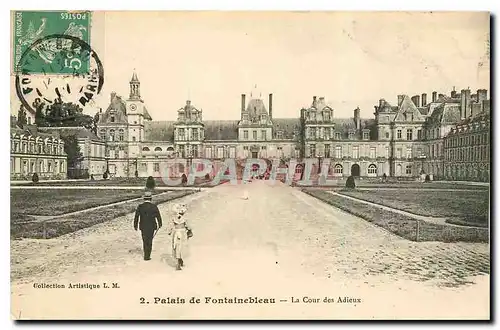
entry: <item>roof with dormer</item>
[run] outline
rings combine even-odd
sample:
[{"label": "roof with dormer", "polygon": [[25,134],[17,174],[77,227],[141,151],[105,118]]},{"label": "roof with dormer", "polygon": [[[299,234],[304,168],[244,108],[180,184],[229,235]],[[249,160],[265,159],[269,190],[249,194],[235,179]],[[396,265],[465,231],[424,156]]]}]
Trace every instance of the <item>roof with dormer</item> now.
[{"label": "roof with dormer", "polygon": [[413,122],[418,121],[423,121],[425,120],[422,114],[408,95],[404,95],[402,100],[398,107],[397,114],[394,121],[409,121]]}]

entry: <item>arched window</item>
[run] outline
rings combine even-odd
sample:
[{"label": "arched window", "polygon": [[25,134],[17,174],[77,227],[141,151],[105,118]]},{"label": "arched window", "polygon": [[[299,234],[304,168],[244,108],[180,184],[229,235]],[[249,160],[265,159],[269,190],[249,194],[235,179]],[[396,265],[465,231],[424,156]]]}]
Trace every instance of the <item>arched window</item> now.
[{"label": "arched window", "polygon": [[174,148],[173,147],[169,147],[168,146],[167,151],[172,152],[174,151]]},{"label": "arched window", "polygon": [[123,129],[119,129],[119,141],[123,141],[124,139],[124,131]]},{"label": "arched window", "polygon": [[162,148],[160,147],[155,147],[154,151],[159,152],[163,151],[162,150]]},{"label": "arched window", "polygon": [[377,173],[377,166],[374,164],[370,164],[368,167],[368,175],[376,175]]},{"label": "arched window", "polygon": [[143,147],[142,150],[143,151],[150,151],[149,147],[145,146],[147,147]]},{"label": "arched window", "polygon": [[334,168],[334,173],[337,174],[342,174],[343,172],[343,168],[341,164],[336,164]]},{"label": "arched window", "polygon": [[109,141],[115,141],[115,130],[113,129],[112,128],[109,132]]}]

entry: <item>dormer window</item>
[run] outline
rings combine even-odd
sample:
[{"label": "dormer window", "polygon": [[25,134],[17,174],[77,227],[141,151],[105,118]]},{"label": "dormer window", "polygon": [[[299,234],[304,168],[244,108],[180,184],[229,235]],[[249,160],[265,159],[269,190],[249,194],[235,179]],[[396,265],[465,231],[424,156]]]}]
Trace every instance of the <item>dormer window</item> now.
[{"label": "dormer window", "polygon": [[261,121],[265,121],[266,120],[266,116],[267,115],[263,114],[261,116]]},{"label": "dormer window", "polygon": [[335,140],[340,140],[341,138],[341,133],[339,132],[335,132]]},{"label": "dormer window", "polygon": [[349,139],[352,140],[354,139],[354,132],[352,131],[351,130],[348,134]]},{"label": "dormer window", "polygon": [[248,121],[248,114],[243,114],[243,120]]},{"label": "dormer window", "polygon": [[111,116],[110,118],[110,122],[114,123],[115,121],[115,116]]},{"label": "dormer window", "polygon": [[310,115],[310,119],[312,120],[316,120],[316,113],[315,112],[311,112]]},{"label": "dormer window", "polygon": [[332,120],[330,118],[330,113],[329,111],[325,111],[324,114],[324,121],[328,121]]},{"label": "dormer window", "polygon": [[366,132],[363,132],[363,140],[369,140],[370,136],[368,131],[364,131]]}]

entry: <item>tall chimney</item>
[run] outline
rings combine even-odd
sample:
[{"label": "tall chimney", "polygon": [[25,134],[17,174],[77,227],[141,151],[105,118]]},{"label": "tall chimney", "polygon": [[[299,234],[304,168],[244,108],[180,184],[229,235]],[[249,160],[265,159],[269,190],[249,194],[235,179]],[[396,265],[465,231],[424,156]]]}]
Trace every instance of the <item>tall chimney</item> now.
[{"label": "tall chimney", "polygon": [[317,96],[313,96],[313,102],[312,107],[314,107],[315,109],[317,101]]},{"label": "tall chimney", "polygon": [[414,103],[416,107],[420,107],[420,95],[416,95],[414,96],[415,100]]},{"label": "tall chimney", "polygon": [[398,95],[398,106],[402,103],[404,96],[405,95]]},{"label": "tall chimney", "polygon": [[245,111],[246,101],[245,103],[246,96],[245,94],[241,94],[241,110],[242,112]]},{"label": "tall chimney", "polygon": [[272,108],[273,94],[271,94],[273,93],[269,94],[269,118],[272,119]]},{"label": "tall chimney", "polygon": [[477,91],[477,99],[478,103],[482,103],[483,100],[487,100],[487,90],[485,89],[480,89],[478,90]]},{"label": "tall chimney", "polygon": [[434,91],[432,93],[432,102],[436,102],[437,98],[437,93],[438,92]]},{"label": "tall chimney", "polygon": [[470,108],[470,89],[464,90],[466,89],[462,89],[461,91],[460,110],[461,119],[464,119],[468,117],[469,116]]},{"label": "tall chimney", "polygon": [[457,97],[457,93],[454,86],[453,89],[451,92],[451,98],[456,98]]},{"label": "tall chimney", "polygon": [[355,110],[354,108],[354,118],[356,126],[356,130],[357,129],[359,130],[361,125],[360,112],[360,110],[358,106]]},{"label": "tall chimney", "polygon": [[424,92],[421,96],[421,106],[424,107],[427,105],[427,94],[425,93]]},{"label": "tall chimney", "polygon": [[111,92],[110,97],[110,101],[112,102],[116,96],[116,92]]}]

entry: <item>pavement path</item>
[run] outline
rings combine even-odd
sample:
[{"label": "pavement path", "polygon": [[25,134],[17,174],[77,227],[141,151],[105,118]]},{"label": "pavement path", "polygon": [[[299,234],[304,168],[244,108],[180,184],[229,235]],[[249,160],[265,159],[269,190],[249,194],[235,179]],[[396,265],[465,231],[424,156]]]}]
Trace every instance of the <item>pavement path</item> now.
[{"label": "pavement path", "polygon": [[[487,318],[489,313],[489,245],[477,243],[410,242],[354,216],[345,213],[291,187],[257,180],[249,184],[239,185],[226,184],[182,198],[190,206],[186,216],[194,231],[185,260],[186,266],[182,271],[175,271],[170,246],[170,238],[162,228],[154,240],[152,261],[143,262],[140,234],[132,230],[132,214],[51,240],[18,240],[11,243],[12,318],[171,319],[284,319],[325,319],[390,318]],[[213,303],[212,298],[235,297],[275,298],[276,304],[233,304]],[[362,300],[349,303],[305,303],[311,298],[323,299],[327,297],[336,300],[344,297]],[[68,289],[69,283],[101,284],[101,289]],[[176,296],[185,299],[185,303],[155,304],[155,297],[177,301]],[[66,289],[32,287],[38,283],[65,285]],[[172,204],[166,202],[159,207],[166,221]],[[103,282],[119,284],[120,288],[102,289]],[[200,303],[189,304],[190,297],[200,298]]]}]

